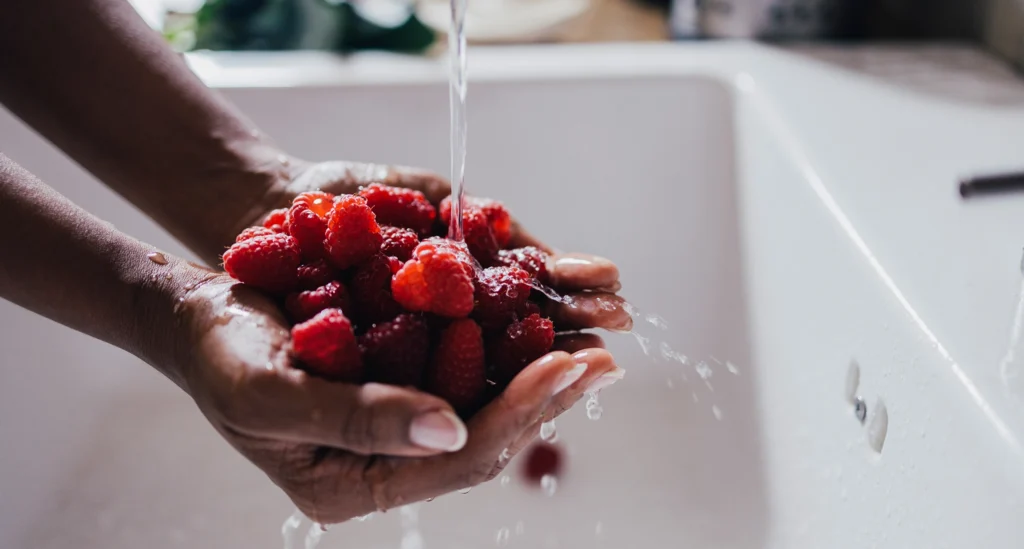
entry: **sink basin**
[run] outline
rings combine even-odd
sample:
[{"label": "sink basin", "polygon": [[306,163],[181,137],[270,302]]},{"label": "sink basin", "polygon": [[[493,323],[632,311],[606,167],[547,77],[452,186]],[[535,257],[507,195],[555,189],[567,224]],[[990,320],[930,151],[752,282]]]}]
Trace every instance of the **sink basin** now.
[{"label": "sink basin", "polygon": [[[502,199],[525,225],[559,249],[588,251],[616,259],[622,269],[623,292],[640,311],[637,330],[650,352],[629,334],[608,334],[606,343],[629,374],[601,396],[601,419],[589,420],[582,404],[558,420],[558,442],[567,452],[567,467],[552,495],[527,484],[513,462],[509,480],[332,528],[321,547],[420,548],[403,540],[403,524],[417,516],[423,547],[472,548],[493,546],[571,548],[1016,547],[1024,533],[1024,474],[1014,398],[988,376],[983,356],[961,337],[947,290],[965,279],[931,275],[943,247],[921,236],[917,222],[933,221],[935,233],[986,230],[970,219],[933,219],[946,205],[942,188],[885,178],[885,171],[907,175],[929,149],[924,119],[962,129],[959,139],[1024,143],[1024,114],[978,112],[937,104],[754,45],[480,49],[470,55],[468,190]],[[1,375],[0,547],[53,548],[281,547],[279,528],[293,507],[263,475],[223,443],[183,394],[136,359],[2,302],[0,342],[6,364]],[[287,149],[312,159],[344,158],[416,165],[448,172],[447,88],[441,63],[367,54],[347,61],[313,54],[245,56],[193,56],[193,67]],[[65,194],[119,228],[174,253],[185,253],[159,229],[3,113],[0,122],[6,152]],[[981,299],[976,321],[1001,334],[1009,327],[1017,281],[1006,288],[999,273]],[[1012,147],[937,158],[925,171],[988,167],[1012,159]],[[867,427],[859,421],[845,391],[851,362],[858,363]],[[872,447],[867,433],[885,408],[888,430]],[[925,151],[902,149],[909,135],[922,135]],[[980,266],[993,258],[958,241]],[[988,205],[989,215],[1010,217],[1008,206]],[[687,360],[665,360],[662,345],[685,355]],[[664,318],[667,330],[643,320],[652,313]]]}]

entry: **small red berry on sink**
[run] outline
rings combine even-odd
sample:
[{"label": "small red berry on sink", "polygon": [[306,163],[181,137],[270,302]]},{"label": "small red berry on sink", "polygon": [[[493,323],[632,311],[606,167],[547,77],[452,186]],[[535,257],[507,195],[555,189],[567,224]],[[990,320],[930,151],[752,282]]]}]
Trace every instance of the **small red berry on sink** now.
[{"label": "small red berry on sink", "polygon": [[297,283],[297,272],[300,262],[300,254],[298,244],[293,237],[282,233],[255,236],[234,244],[223,254],[224,268],[230,276],[244,283],[269,292],[283,292],[293,289]]},{"label": "small red berry on sink", "polygon": [[542,479],[549,475],[557,477],[562,471],[564,459],[560,447],[550,443],[541,441],[534,444],[528,448],[524,457],[522,469],[524,478],[532,484],[539,485]]},{"label": "small red berry on sink", "polygon": [[326,246],[327,258],[331,264],[340,269],[346,269],[369,260],[379,252],[383,240],[373,212],[361,196],[343,195],[337,198],[328,216],[325,242]]},{"label": "small red berry on sink", "polygon": [[440,238],[431,238],[420,243],[415,250],[412,258],[396,273],[392,282],[392,289],[395,300],[408,310],[428,312],[451,318],[468,317],[474,306],[473,266],[472,260],[463,244]]},{"label": "small red berry on sink", "polygon": [[367,203],[374,213],[379,224],[411,229],[421,236],[429,235],[436,218],[436,211],[434,207],[421,192],[410,189],[395,187],[374,183],[361,190],[359,194],[366,199]]},{"label": "small red berry on sink", "polygon": [[361,381],[363,374],[363,362],[355,335],[350,321],[340,309],[326,309],[307,321],[292,327],[292,354],[301,362],[301,366],[309,373],[334,381],[353,383]]}]

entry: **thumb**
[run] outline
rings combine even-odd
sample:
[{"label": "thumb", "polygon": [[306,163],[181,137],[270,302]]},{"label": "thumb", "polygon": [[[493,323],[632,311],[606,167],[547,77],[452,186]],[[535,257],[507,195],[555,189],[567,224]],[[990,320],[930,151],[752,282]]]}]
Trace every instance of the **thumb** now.
[{"label": "thumb", "polygon": [[271,429],[278,437],[307,443],[337,448],[365,455],[379,454],[409,457],[420,457],[458,451],[465,445],[468,436],[466,427],[447,402],[437,397],[415,390],[373,383],[360,386],[335,383],[303,375],[296,383],[296,393],[291,400],[293,409],[282,415]]}]

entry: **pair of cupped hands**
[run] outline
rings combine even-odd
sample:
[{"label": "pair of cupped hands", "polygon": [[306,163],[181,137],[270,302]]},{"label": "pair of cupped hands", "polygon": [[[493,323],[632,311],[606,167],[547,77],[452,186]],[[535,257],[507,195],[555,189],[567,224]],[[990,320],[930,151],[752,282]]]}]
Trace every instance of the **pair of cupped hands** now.
[{"label": "pair of cupped hands", "polygon": [[[289,326],[277,306],[268,298],[220,273],[206,272],[178,305],[182,336],[177,355],[183,385],[218,432],[276,483],[309,518],[321,523],[334,523],[477,485],[495,477],[511,459],[538,435],[541,424],[566,411],[586,393],[599,390],[622,378],[622,372],[597,335],[579,332],[587,328],[630,329],[632,319],[621,307],[607,308],[607,302],[621,304],[618,268],[608,260],[589,255],[555,253],[515,223],[512,247],[533,245],[552,253],[549,265],[552,286],[558,293],[574,296],[573,306],[551,301],[544,312],[556,323],[556,350],[532,363],[493,401],[464,424],[444,400],[417,390],[370,383],[361,386],[327,382],[295,368],[289,355]],[[317,189],[337,194],[354,192],[374,180],[421,191],[436,206],[450,191],[449,183],[435,174],[414,169],[342,162],[311,164],[293,161],[289,173],[237,223],[237,229],[257,224],[270,209],[286,206],[296,194]],[[207,257],[209,264],[219,264],[219,258]]]}]

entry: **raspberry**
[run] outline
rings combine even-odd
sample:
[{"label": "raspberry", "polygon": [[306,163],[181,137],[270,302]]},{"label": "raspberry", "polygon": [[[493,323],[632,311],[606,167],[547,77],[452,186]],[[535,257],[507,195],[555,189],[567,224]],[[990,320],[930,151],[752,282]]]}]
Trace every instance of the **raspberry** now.
[{"label": "raspberry", "polygon": [[516,315],[519,319],[523,319],[533,315],[541,316],[541,309],[539,305],[532,301],[526,301],[523,305],[516,310]]},{"label": "raspberry", "polygon": [[368,262],[356,269],[349,284],[355,314],[361,326],[391,320],[401,313],[402,309],[392,296],[392,276],[402,264],[393,258],[379,254]]},{"label": "raspberry", "polygon": [[554,341],[554,332],[553,323],[537,314],[533,314],[521,321],[510,324],[504,332],[491,341],[488,347],[488,359],[492,368],[493,380],[500,385],[507,384],[527,365],[550,351]]},{"label": "raspberry", "polygon": [[386,255],[395,257],[403,262],[408,260],[412,257],[412,253],[420,241],[416,233],[409,229],[388,226],[384,226],[380,228],[383,241],[381,252]]},{"label": "raspberry", "polygon": [[263,226],[272,230],[275,232],[287,232],[287,217],[288,209],[284,208],[271,211],[264,220]]},{"label": "raspberry", "polygon": [[527,452],[522,468],[523,476],[530,482],[534,484],[539,484],[544,476],[551,475],[556,476],[561,473],[563,460],[561,451],[558,446],[545,442],[540,442],[531,446]]},{"label": "raspberry", "polygon": [[224,268],[230,276],[244,283],[269,292],[287,292],[297,285],[297,272],[300,262],[300,256],[298,244],[293,237],[282,233],[276,233],[269,235],[261,235],[233,244],[223,255]]},{"label": "raspberry", "polygon": [[392,282],[392,289],[395,300],[409,311],[425,311],[451,318],[467,317],[473,309],[474,293],[473,281],[474,273],[472,262],[463,244],[439,238],[430,238],[420,243],[415,250],[412,258],[396,273]]},{"label": "raspberry", "polygon": [[515,313],[525,306],[532,290],[530,275],[525,271],[516,267],[492,267],[484,270],[478,274],[475,285],[475,307],[473,315],[485,329],[498,329],[506,326],[514,319]]},{"label": "raspberry", "polygon": [[314,290],[292,293],[286,298],[285,307],[295,323],[303,322],[313,317],[323,310],[330,308],[336,308],[345,311],[349,310],[350,303],[348,293],[343,285],[336,281],[332,281]]},{"label": "raspberry", "polygon": [[428,376],[428,391],[446,400],[461,414],[466,415],[475,411],[487,389],[484,349],[481,331],[478,325],[471,319],[463,319],[452,322],[442,333],[438,347],[434,354],[432,366]]},{"label": "raspberry", "polygon": [[326,309],[307,321],[292,327],[292,354],[299,359],[307,372],[334,381],[353,383],[361,382],[363,371],[363,363],[351,323],[339,309]]},{"label": "raspberry", "polygon": [[235,241],[236,243],[251,239],[257,236],[266,236],[274,234],[276,232],[265,227],[251,227],[242,231],[237,237]]},{"label": "raspberry", "polygon": [[324,256],[324,240],[327,229],[326,217],[333,204],[334,198],[331,194],[319,192],[301,193],[295,198],[287,214],[288,232],[298,240],[303,257],[306,261],[314,261]]},{"label": "raspberry", "polygon": [[498,264],[518,267],[528,272],[530,276],[542,283],[548,283],[547,261],[549,257],[548,254],[537,248],[531,246],[509,250],[502,250],[498,252]]},{"label": "raspberry", "polygon": [[429,235],[433,226],[436,215],[436,210],[429,202],[421,192],[409,189],[388,186],[377,183],[373,183],[360,191],[359,195],[366,199],[367,203],[374,213],[379,224],[411,229],[421,236]]},{"label": "raspberry", "polygon": [[425,320],[419,316],[410,314],[402,314],[391,321],[378,324],[367,331],[359,339],[369,378],[374,381],[399,386],[417,386],[421,384],[430,353],[430,330]]},{"label": "raspberry", "polygon": [[[476,197],[464,197],[464,211],[471,209],[480,209],[486,217],[500,249],[507,246],[511,238],[512,223],[510,214],[501,202],[489,199]],[[450,223],[451,215],[451,198],[447,197],[441,202],[439,214],[442,221],[446,226]]]},{"label": "raspberry", "polygon": [[297,271],[298,283],[299,288],[303,290],[310,290],[318,288],[330,282],[336,278],[337,273],[322,259],[313,263],[300,266]]},{"label": "raspberry", "polygon": [[331,211],[328,216],[328,225],[325,242],[328,260],[339,269],[343,269],[360,264],[372,258],[380,249],[382,242],[379,226],[372,211],[362,196],[342,195],[337,198]]},{"label": "raspberry", "polygon": [[464,212],[463,221],[464,240],[472,256],[483,266],[489,266],[494,264],[499,250],[499,246],[487,221],[486,217],[480,210],[472,209]]}]

